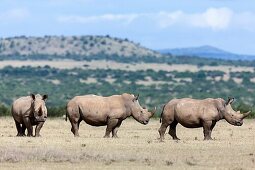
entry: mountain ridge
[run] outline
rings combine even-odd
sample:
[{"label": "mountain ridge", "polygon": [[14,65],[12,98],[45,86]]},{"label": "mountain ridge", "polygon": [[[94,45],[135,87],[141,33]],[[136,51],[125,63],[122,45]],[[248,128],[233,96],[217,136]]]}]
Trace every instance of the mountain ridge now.
[{"label": "mountain ridge", "polygon": [[178,56],[194,56],[206,58],[211,58],[229,60],[255,60],[255,55],[249,55],[237,54],[226,51],[219,48],[207,45],[202,46],[196,47],[178,48],[168,49],[156,50],[162,54],[170,54]]}]

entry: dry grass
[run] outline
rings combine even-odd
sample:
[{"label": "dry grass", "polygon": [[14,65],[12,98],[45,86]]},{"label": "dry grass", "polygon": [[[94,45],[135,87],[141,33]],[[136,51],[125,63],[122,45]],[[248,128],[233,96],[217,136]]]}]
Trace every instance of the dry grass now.
[{"label": "dry grass", "polygon": [[153,120],[146,126],[140,124],[131,119],[125,120],[120,128],[118,139],[108,139],[102,138],[106,127],[92,127],[82,122],[80,129],[80,138],[74,138],[70,131],[70,123],[66,122],[62,119],[48,119],[41,132],[42,138],[15,137],[16,131],[14,123],[11,118],[1,118],[0,131],[0,165],[1,169],[36,169],[66,169],[86,169],[90,168],[95,169],[255,169],[255,120],[245,120],[244,126],[236,127],[230,125],[224,121],[220,121],[216,126],[213,132],[214,141],[203,141],[202,129],[186,129],[179,125],[177,127],[178,135],[181,141],[173,141],[167,134],[165,142],[161,143],[158,140],[158,134],[157,130],[160,125],[159,120]]},{"label": "dry grass", "polygon": [[171,64],[173,65],[154,63],[140,63],[134,64],[124,63],[120,63],[113,61],[98,60],[96,61],[85,61],[63,60],[43,61],[29,60],[25,61],[13,60],[3,60],[5,61],[0,61],[0,68],[3,68],[7,66],[17,67],[28,66],[34,66],[32,67],[42,66],[42,67],[47,65],[54,68],[62,69],[85,68],[84,65],[86,66],[86,69],[105,69],[109,68],[115,70],[115,69],[132,71],[143,70],[152,69],[156,71],[162,70],[169,71],[174,71],[183,72],[185,71],[196,72],[200,70],[211,71],[222,71],[224,72],[228,75],[230,71],[235,72],[254,72],[254,68],[252,67],[232,66],[206,66],[199,68],[195,65],[183,64]]}]

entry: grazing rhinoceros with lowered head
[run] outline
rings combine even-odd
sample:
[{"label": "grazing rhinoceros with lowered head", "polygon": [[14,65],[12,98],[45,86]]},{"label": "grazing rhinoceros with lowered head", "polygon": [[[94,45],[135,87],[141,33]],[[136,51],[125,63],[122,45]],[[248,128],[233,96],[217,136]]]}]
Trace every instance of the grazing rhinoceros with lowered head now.
[{"label": "grazing rhinoceros with lowered head", "polygon": [[41,135],[39,133],[47,117],[47,109],[45,103],[45,102],[48,97],[47,95],[40,96],[42,95],[38,94],[36,95],[32,94],[29,96],[21,97],[13,102],[11,109],[11,112],[15,122],[17,130],[18,131],[17,136],[25,136],[25,131],[27,128],[27,136],[33,136],[33,125],[36,125],[35,134],[36,138],[37,137]]},{"label": "grazing rhinoceros with lowered head", "polygon": [[148,110],[141,107],[138,100],[138,96],[130,94],[125,93],[121,95],[115,95],[107,97],[92,95],[77,96],[70,100],[67,105],[67,113],[66,117],[68,117],[70,121],[72,126],[71,130],[74,136],[79,136],[78,130],[80,122],[83,120],[88,124],[94,126],[103,126],[107,125],[106,131],[104,137],[110,137],[110,133],[112,133],[112,137],[117,137],[117,132],[123,120],[131,116],[136,120],[142,124],[147,124],[155,112],[156,108],[153,112],[149,112]]},{"label": "grazing rhinoceros with lowered head", "polygon": [[211,140],[211,133],[217,121],[224,119],[229,123],[236,126],[241,126],[243,123],[243,119],[249,115],[250,111],[241,115],[239,110],[237,112],[232,109],[231,104],[234,100],[234,98],[230,98],[226,101],[220,98],[215,99],[209,98],[203,100],[199,100],[187,98],[182,99],[174,99],[168,102],[163,108],[161,115],[162,122],[161,126],[158,131],[159,131],[161,142],[164,138],[164,135],[167,128],[170,124],[169,133],[174,140],[178,140],[176,133],[176,125],[179,123],[185,127],[190,128],[196,128],[203,127],[204,136],[204,140]]}]

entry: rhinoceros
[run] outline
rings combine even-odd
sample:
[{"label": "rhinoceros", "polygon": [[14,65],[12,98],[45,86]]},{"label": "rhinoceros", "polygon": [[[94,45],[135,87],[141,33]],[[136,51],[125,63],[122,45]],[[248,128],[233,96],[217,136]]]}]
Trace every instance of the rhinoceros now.
[{"label": "rhinoceros", "polygon": [[11,112],[15,122],[17,130],[17,136],[25,136],[25,131],[27,128],[27,136],[33,136],[33,126],[36,125],[35,134],[36,137],[40,136],[40,131],[47,117],[47,110],[45,102],[48,97],[47,95],[40,96],[42,95],[38,94],[36,95],[32,94],[29,96],[21,97],[14,101],[11,108]]},{"label": "rhinoceros", "polygon": [[83,119],[87,124],[94,126],[103,126],[107,125],[106,131],[104,137],[110,137],[110,133],[112,132],[112,137],[118,137],[117,132],[123,120],[131,116],[136,120],[142,124],[146,125],[155,112],[156,108],[151,112],[146,109],[141,107],[138,100],[138,96],[131,94],[125,93],[121,95],[114,95],[107,97],[92,95],[77,96],[70,100],[67,105],[66,120],[67,122],[67,117],[69,118],[71,125],[71,131],[75,137],[79,136],[78,132],[80,123]]},{"label": "rhinoceros", "polygon": [[179,122],[183,127],[192,128],[196,128],[203,127],[204,140],[211,140],[211,133],[217,121],[224,119],[229,123],[236,126],[241,126],[243,123],[243,119],[249,115],[250,111],[246,113],[242,114],[238,110],[237,112],[232,109],[231,105],[235,98],[228,98],[227,102],[223,98],[212,99],[214,98],[209,98],[202,100],[193,99],[189,98],[184,98],[182,99],[174,99],[169,101],[163,108],[161,115],[160,122],[162,121],[161,127],[159,128],[160,140],[161,142],[164,138],[164,135],[167,128],[170,124],[169,132],[169,136],[170,134],[174,140],[179,140],[176,134],[176,127]]}]

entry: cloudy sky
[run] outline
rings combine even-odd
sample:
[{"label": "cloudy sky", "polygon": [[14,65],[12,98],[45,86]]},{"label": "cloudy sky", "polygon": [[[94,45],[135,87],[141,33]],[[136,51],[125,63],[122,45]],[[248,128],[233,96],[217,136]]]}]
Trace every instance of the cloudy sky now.
[{"label": "cloudy sky", "polygon": [[9,37],[22,35],[33,36],[56,35],[109,35],[114,37],[127,38],[149,48],[158,49],[186,47],[190,47],[206,45],[210,45],[224,49],[232,52],[246,54],[255,54],[255,0],[153,0],[40,0],[1,0],[0,11],[0,37]]}]

